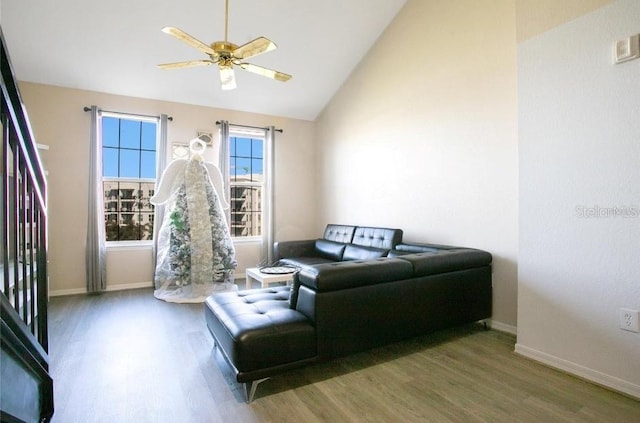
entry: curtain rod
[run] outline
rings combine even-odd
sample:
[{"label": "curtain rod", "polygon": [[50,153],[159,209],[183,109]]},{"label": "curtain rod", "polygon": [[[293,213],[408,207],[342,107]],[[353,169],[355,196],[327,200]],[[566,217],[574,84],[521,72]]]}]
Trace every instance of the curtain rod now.
[{"label": "curtain rod", "polygon": [[[258,129],[265,130],[269,128],[264,127],[259,127],[247,125],[234,124],[230,123],[229,125],[234,126],[248,128],[254,129]],[[283,133],[283,129],[274,129],[276,132]],[[221,121],[216,121],[216,125],[220,125],[221,123]]]},{"label": "curtain rod", "polygon": [[[100,109],[101,112],[113,113],[118,114],[129,114],[135,116],[146,117],[155,118],[159,118],[159,116],[146,115],[142,114],[136,114],[120,112],[107,110]],[[86,106],[82,109],[86,112],[90,112],[91,108]],[[169,115],[167,119],[170,121],[173,121],[173,117]]]}]

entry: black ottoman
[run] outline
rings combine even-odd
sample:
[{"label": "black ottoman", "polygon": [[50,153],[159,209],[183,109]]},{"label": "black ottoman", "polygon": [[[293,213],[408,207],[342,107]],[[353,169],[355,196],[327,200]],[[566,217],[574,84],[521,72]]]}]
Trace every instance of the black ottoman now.
[{"label": "black ottoman", "polygon": [[215,294],[206,299],[204,308],[207,325],[214,339],[216,346],[221,352],[235,373],[237,382],[244,383],[248,402],[252,400],[257,384],[265,380],[271,375],[312,362],[316,359],[316,333],[311,321],[303,314],[289,307],[289,286]]}]

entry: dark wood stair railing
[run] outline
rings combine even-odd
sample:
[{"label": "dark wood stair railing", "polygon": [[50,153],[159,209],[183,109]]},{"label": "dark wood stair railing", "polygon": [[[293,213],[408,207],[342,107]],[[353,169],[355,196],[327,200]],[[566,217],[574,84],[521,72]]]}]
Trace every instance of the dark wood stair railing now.
[{"label": "dark wood stair railing", "polygon": [[49,422],[53,415],[53,381],[49,373],[47,305],[48,297],[47,258],[47,203],[45,174],[37,151],[37,147],[9,58],[4,36],[0,27],[1,48],[0,61],[2,99],[0,113],[0,145],[2,161],[0,165],[2,206],[0,213],[2,224],[0,247],[2,283],[0,287],[0,377],[2,384],[0,391],[0,421],[5,422]]}]

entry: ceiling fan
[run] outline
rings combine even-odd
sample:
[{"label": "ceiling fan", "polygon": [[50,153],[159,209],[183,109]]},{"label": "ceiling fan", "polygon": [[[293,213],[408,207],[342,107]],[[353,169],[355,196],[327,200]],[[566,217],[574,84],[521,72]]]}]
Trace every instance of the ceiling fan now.
[{"label": "ceiling fan", "polygon": [[262,36],[240,46],[228,42],[228,6],[229,0],[225,1],[225,40],[214,42],[208,45],[179,29],[174,27],[164,27],[162,31],[195,48],[205,53],[210,59],[196,60],[156,65],[162,69],[174,69],[217,64],[219,66],[221,87],[224,90],[231,90],[236,88],[234,65],[250,72],[284,82],[290,79],[291,75],[245,62],[244,60],[276,49],[277,47],[272,41]]}]

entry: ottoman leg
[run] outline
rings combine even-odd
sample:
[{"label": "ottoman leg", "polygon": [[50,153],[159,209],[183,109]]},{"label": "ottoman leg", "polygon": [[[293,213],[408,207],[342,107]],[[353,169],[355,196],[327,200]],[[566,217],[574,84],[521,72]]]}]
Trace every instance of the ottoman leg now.
[{"label": "ottoman leg", "polygon": [[270,378],[262,378],[264,379],[253,380],[255,381],[248,382],[244,384],[245,392],[247,399],[247,403],[251,403],[253,400],[254,395],[258,384],[259,384],[265,381]]}]

